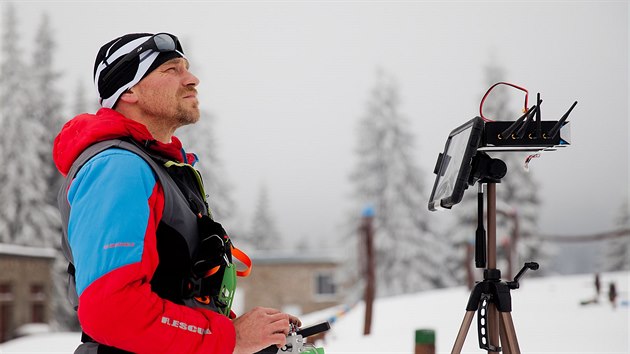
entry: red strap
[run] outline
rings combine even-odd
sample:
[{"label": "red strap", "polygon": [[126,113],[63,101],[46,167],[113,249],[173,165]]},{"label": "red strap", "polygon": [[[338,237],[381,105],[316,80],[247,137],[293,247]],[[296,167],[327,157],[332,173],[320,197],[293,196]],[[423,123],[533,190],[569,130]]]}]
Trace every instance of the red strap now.
[{"label": "red strap", "polygon": [[248,255],[244,253],[244,252],[237,248],[232,245],[231,248],[232,254],[234,258],[235,258],[245,265],[247,268],[243,270],[237,270],[236,275],[242,277],[246,277],[250,274],[252,266],[252,262]]}]

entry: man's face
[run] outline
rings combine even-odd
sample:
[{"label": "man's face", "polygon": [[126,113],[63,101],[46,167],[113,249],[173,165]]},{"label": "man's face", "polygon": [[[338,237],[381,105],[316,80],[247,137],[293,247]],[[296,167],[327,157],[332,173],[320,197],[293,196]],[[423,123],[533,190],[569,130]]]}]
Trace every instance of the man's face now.
[{"label": "man's face", "polygon": [[188,61],[183,58],[175,58],[164,63],[150,73],[133,88],[138,98],[138,105],[146,115],[157,117],[159,124],[167,124],[177,128],[184,125],[196,123],[199,119],[200,113],[196,87],[200,82],[193,74],[188,71]]}]

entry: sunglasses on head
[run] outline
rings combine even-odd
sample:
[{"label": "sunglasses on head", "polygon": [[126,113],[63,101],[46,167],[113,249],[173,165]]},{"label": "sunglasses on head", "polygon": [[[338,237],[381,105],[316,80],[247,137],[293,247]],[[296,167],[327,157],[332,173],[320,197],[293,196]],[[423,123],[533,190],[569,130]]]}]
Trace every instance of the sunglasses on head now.
[{"label": "sunglasses on head", "polygon": [[107,73],[103,78],[104,81],[107,81],[118,72],[120,68],[125,66],[131,61],[140,56],[141,54],[151,50],[158,52],[169,52],[176,51],[179,43],[177,38],[173,35],[165,33],[159,33],[154,35],[146,41],[121,58],[113,67],[109,69]]}]

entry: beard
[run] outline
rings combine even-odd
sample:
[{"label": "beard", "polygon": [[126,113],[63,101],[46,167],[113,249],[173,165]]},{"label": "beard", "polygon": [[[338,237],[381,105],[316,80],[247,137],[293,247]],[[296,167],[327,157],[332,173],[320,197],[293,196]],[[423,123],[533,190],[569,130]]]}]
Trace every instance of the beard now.
[{"label": "beard", "polygon": [[185,105],[180,102],[177,106],[173,118],[178,124],[180,126],[188,125],[193,124],[199,121],[200,117],[200,112],[199,107],[197,102],[191,107],[185,107]]},{"label": "beard", "polygon": [[182,98],[192,93],[196,93],[196,89],[192,88],[181,88],[170,98],[166,100],[164,95],[156,94],[151,95],[143,102],[142,111],[147,115],[155,117],[162,124],[171,126],[177,128],[182,126],[196,123],[200,118],[199,102],[195,100]]},{"label": "beard", "polygon": [[194,93],[196,97],[197,92],[195,88],[185,88],[181,90],[178,90],[177,95],[179,99],[177,105],[175,109],[175,113],[173,117],[176,122],[181,126],[197,123],[200,117],[199,101],[195,98],[193,103],[188,102],[188,99],[182,99],[180,98],[192,93]]}]

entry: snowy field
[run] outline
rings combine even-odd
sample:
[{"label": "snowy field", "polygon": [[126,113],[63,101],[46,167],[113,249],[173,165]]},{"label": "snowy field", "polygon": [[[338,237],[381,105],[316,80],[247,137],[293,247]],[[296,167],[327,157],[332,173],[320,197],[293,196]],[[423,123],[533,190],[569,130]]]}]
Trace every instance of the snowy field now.
[{"label": "snowy field", "polygon": [[[521,282],[521,289],[512,291],[513,319],[522,353],[630,353],[630,320],[628,300],[629,272],[601,274],[602,292],[598,304],[580,305],[582,301],[592,299],[595,294],[592,275],[566,276],[534,279],[525,277]],[[415,329],[432,329],[436,331],[436,352],[449,353],[464,315],[469,291],[460,287],[382,299],[375,303],[372,331],[372,335],[365,337],[361,336],[363,325],[363,306],[360,304],[347,313],[338,317],[327,337],[325,345],[326,353],[413,353]],[[78,333],[59,333],[24,337],[0,345],[0,353],[72,353],[80,338]],[[463,353],[486,353],[478,348],[475,317],[465,343]],[[303,317],[305,324],[316,323],[333,315],[335,311],[323,311]],[[607,299],[608,284],[615,281],[619,295],[615,309]]]}]

